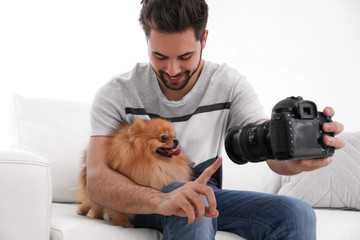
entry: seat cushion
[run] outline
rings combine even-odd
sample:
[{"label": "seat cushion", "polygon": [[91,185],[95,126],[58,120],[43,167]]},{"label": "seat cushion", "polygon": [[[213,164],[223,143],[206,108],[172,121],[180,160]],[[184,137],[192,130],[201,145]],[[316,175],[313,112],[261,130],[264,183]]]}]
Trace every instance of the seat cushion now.
[{"label": "seat cushion", "polygon": [[359,226],[360,220],[360,211],[341,210],[331,209],[314,209],[317,217],[317,240],[341,239],[352,240],[356,240],[360,239],[360,230]]},{"label": "seat cushion", "polygon": [[[77,204],[69,204],[53,203],[52,208],[51,233],[51,240],[78,240],[82,239],[91,240],[98,240],[102,239],[111,240],[118,240],[122,239],[127,240],[162,240],[162,235],[159,231],[150,229],[140,228],[135,229],[133,228],[123,228],[115,225],[110,222],[104,220],[100,220],[82,216],[75,214],[79,205]],[[218,231],[216,235],[216,240],[242,240],[243,238],[227,232]]]},{"label": "seat cushion", "polygon": [[161,239],[161,235],[159,231],[148,229],[141,229],[123,228],[115,225],[110,222],[104,220],[100,220],[82,216],[76,214],[78,204],[66,204],[54,203],[52,209],[51,234],[51,240],[80,240],[78,239],[95,240],[103,239],[112,240],[117,240],[121,239],[128,240],[144,240]]},{"label": "seat cushion", "polygon": [[[76,214],[78,204],[66,204],[54,203],[52,207],[51,236],[50,240],[80,240],[78,239],[95,240],[104,239],[111,240],[115,239],[134,240],[158,240],[162,239],[161,233],[155,230],[147,229],[133,229],[116,226],[107,221],[94,219],[82,216]],[[317,217],[317,239],[321,240],[336,239],[340,239],[355,240],[360,239],[360,228],[357,226],[360,221],[360,211],[352,211],[329,209],[314,209]],[[242,238],[231,233],[220,231],[218,231],[216,235],[216,240],[241,240]]]}]

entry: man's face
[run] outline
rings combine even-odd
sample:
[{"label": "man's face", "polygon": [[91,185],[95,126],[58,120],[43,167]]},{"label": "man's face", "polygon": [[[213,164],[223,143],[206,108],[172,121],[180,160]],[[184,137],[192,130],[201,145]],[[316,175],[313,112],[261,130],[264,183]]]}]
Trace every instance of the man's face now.
[{"label": "man's face", "polygon": [[206,41],[207,32],[205,33],[202,41],[196,40],[193,28],[180,33],[162,33],[152,30],[148,39],[148,46],[151,65],[158,78],[167,89],[174,90],[181,90],[186,87],[189,82],[191,86],[195,83],[198,76],[199,68],[201,61],[201,56],[202,50],[205,45]]}]

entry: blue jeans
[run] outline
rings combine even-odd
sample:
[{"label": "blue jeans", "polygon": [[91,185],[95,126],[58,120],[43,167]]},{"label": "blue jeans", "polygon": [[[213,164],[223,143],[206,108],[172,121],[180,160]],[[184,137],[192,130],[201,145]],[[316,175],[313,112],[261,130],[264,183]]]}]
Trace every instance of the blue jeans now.
[{"label": "blue jeans", "polygon": [[[214,239],[217,230],[232,232],[246,239],[286,239],[307,240],[316,239],[316,217],[312,208],[307,204],[299,200],[283,196],[245,191],[223,190],[214,188],[219,213],[219,217],[215,219],[204,217],[197,220],[192,224],[188,224],[187,218],[172,216],[165,216],[156,214],[146,215],[137,215],[134,223],[136,227],[157,229],[163,233],[163,239],[187,239],[191,240]],[[173,184],[163,190],[168,193],[184,184]]]}]

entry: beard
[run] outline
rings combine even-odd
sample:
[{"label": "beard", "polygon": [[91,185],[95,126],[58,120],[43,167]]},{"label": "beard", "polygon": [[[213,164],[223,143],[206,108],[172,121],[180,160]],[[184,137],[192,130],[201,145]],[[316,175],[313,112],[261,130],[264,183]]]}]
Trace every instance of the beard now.
[{"label": "beard", "polygon": [[[202,52],[201,50],[200,57],[198,64],[196,68],[192,73],[191,70],[186,70],[177,74],[173,76],[170,75],[166,72],[162,70],[157,71],[151,66],[153,71],[154,71],[158,78],[162,81],[166,88],[170,89],[171,90],[182,90],[187,85],[191,78],[197,71],[199,68],[201,64],[202,56]],[[177,82],[176,79],[181,79]]]},{"label": "beard", "polygon": [[[190,75],[190,70],[187,70],[183,72],[179,73],[174,76],[171,76],[167,73],[161,70],[159,70],[158,78],[159,76],[159,78],[168,89],[173,90],[180,90],[184,88],[188,83],[191,77],[195,72],[195,71],[191,74]],[[181,79],[181,81],[174,81],[168,80],[172,78],[177,79]]]}]

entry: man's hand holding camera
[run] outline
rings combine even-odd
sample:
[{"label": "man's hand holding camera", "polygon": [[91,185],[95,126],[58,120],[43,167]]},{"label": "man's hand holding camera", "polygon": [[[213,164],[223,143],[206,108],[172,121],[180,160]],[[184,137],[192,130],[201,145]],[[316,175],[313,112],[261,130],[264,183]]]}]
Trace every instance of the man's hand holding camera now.
[{"label": "man's hand holding camera", "polygon": [[[332,157],[333,156],[321,159],[308,159],[289,161],[285,162],[289,170],[293,172],[294,174],[299,173],[305,171],[310,171],[327,166],[332,162]],[[340,138],[325,135],[323,139],[324,144],[328,146],[334,147],[336,149],[340,149],[345,146],[344,140]],[[336,135],[342,132],[344,128],[343,124],[336,122],[329,122],[323,124],[322,129],[325,132],[332,132]],[[324,115],[327,116],[333,117],[335,113],[334,109],[330,107],[326,107],[323,111]]]},{"label": "man's hand holding camera", "polygon": [[305,171],[311,171],[326,166],[331,163],[335,149],[340,149],[346,144],[343,140],[334,136],[343,131],[344,127],[341,123],[332,121],[332,118],[335,114],[334,109],[330,107],[326,107],[322,112],[318,112],[316,104],[311,101],[305,100],[301,97],[288,97],[275,105],[272,111],[271,120],[251,123],[244,126],[233,127],[228,133],[225,140],[225,146],[230,159],[239,164],[244,164],[248,162],[257,162],[266,161],[271,169],[277,173],[284,175],[293,175]]}]

